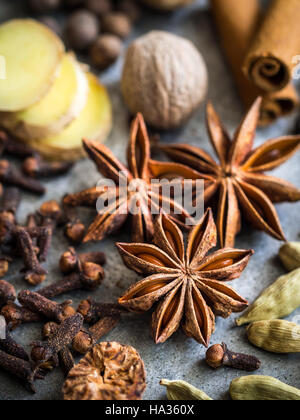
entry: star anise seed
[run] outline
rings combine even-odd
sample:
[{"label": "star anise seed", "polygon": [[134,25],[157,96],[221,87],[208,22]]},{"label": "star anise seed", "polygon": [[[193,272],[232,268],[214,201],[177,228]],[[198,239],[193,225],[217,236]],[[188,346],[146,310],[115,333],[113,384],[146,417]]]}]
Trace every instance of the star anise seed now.
[{"label": "star anise seed", "polygon": [[240,296],[229,286],[225,282],[238,278],[246,267],[254,250],[221,249],[208,255],[208,251],[216,246],[217,238],[216,226],[210,209],[208,209],[199,224],[190,231],[185,249],[183,234],[176,224],[166,215],[161,213],[155,222],[154,245],[138,243],[127,244],[123,243],[116,243],[119,251],[126,265],[137,273],[149,276],[130,287],[128,291],[119,299],[119,303],[131,311],[140,312],[148,311],[155,303],[159,302],[153,314],[152,323],[153,336],[156,343],[163,343],[178,329],[181,324],[186,334],[207,347],[215,326],[215,315],[227,318],[233,312],[241,312],[248,306],[248,302]]},{"label": "star anise seed", "polygon": [[[143,116],[139,113],[132,123],[127,155],[128,159],[128,168],[119,161],[105,145],[90,141],[84,140],[84,147],[92,161],[93,160],[101,174],[105,177],[114,181],[117,187],[95,187],[76,194],[65,196],[64,203],[71,206],[96,206],[97,199],[101,198],[104,202],[116,197],[116,199],[109,201],[112,203],[97,215],[94,221],[90,226],[83,242],[93,241],[99,241],[110,234],[118,231],[130,216],[132,221],[131,226],[132,238],[133,242],[151,241],[154,231],[154,217],[158,215],[161,208],[170,208],[171,216],[180,226],[185,226],[186,220],[190,215],[175,198],[165,194],[163,188],[152,185],[151,180],[155,175],[161,178],[172,172],[177,174],[179,184],[183,183],[184,177],[193,180],[199,179],[200,175],[195,170],[187,168],[183,165],[158,162],[150,160],[150,142]],[[120,174],[127,183],[127,189],[124,193],[120,187]]]},{"label": "star anise seed", "polygon": [[217,213],[217,225],[221,246],[234,246],[236,236],[241,229],[241,211],[246,219],[257,229],[264,231],[278,240],[286,240],[275,208],[273,203],[286,202],[295,202],[300,200],[300,190],[288,182],[263,173],[272,170],[286,162],[300,148],[300,136],[288,136],[270,140],[253,151],[253,146],[262,98],[258,98],[242,122],[235,134],[232,142],[213,106],[209,103],[207,107],[207,125],[211,142],[219,159],[218,163],[202,149],[185,144],[161,145],[161,149],[173,160],[181,163],[200,172],[205,180],[205,204],[210,205],[212,200],[216,200],[218,209]]}]

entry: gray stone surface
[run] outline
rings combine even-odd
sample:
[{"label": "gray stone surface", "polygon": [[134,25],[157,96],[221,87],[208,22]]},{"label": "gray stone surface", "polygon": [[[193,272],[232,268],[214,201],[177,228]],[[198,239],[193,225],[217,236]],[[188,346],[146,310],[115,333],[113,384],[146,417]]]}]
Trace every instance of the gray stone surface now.
[{"label": "gray stone surface", "polygon": [[[223,369],[213,372],[204,363],[205,349],[194,341],[185,337],[181,331],[177,332],[167,343],[157,346],[152,341],[149,330],[150,314],[143,316],[130,315],[128,319],[124,319],[105,339],[118,341],[135,346],[145,361],[148,387],[145,395],[145,399],[160,399],[165,397],[165,390],[158,385],[161,378],[176,379],[183,379],[202,389],[214,399],[229,399],[228,390],[231,380],[244,373],[227,369]],[[171,16],[150,14],[140,21],[134,33],[133,38],[154,29],[162,29],[176,33],[192,40],[203,54],[208,66],[210,78],[209,95],[230,131],[234,130],[242,116],[242,108],[236,92],[232,78],[222,55],[205,1],[197,1],[194,6]],[[237,248],[253,248],[256,252],[244,274],[232,284],[242,295],[252,301],[284,271],[277,257],[280,243],[264,234],[245,228],[237,241]],[[216,332],[212,339],[212,344],[224,341],[234,350],[253,354],[262,359],[262,367],[259,373],[265,375],[271,375],[289,384],[300,388],[299,371],[299,357],[292,355],[272,355],[252,347],[248,344],[244,328],[235,328],[234,316],[227,320],[218,319]],[[118,298],[129,285],[139,279],[137,275],[125,268],[114,246],[114,237],[101,243],[82,247],[79,251],[96,250],[104,250],[108,256],[105,282],[94,297],[106,301]],[[48,191],[47,197],[38,200],[27,194],[19,213],[20,220],[25,220],[27,213],[39,207],[43,200],[54,198],[58,199],[66,193],[71,193],[92,185],[99,179],[93,164],[86,160],[79,163],[67,177],[47,183]],[[128,132],[128,115],[119,91],[119,81],[122,64],[121,58],[116,66],[101,76],[101,81],[107,85],[112,99],[114,110],[114,127],[107,144],[119,157],[124,158]],[[4,373],[0,372],[0,400],[29,399],[57,400],[61,398],[61,389],[63,378],[59,369],[48,375],[44,382],[39,382],[37,386],[38,392],[34,397],[26,391],[23,386]],[[188,124],[181,131],[162,135],[165,141],[178,141],[190,143],[211,151],[204,125],[204,109],[203,105]],[[299,240],[300,204],[278,204],[277,209],[288,240]],[[58,258],[68,245],[62,234],[58,234],[55,238],[48,264],[49,274],[47,284],[57,281],[61,276],[57,267]],[[286,134],[294,125],[294,117],[279,122],[270,128],[258,131],[256,142],[260,144],[266,139]],[[288,180],[300,186],[300,158],[299,153],[287,164],[275,171],[275,175]],[[16,339],[30,349],[29,343],[40,338],[41,325],[20,327],[14,334]],[[0,21],[20,15],[17,1],[0,0]],[[20,278],[19,265],[13,267],[11,274],[11,282],[20,290],[26,286]],[[62,299],[73,298],[75,305],[90,294],[77,292]],[[300,322],[300,309],[288,318]],[[118,240],[128,241],[130,236],[125,232],[121,232]]]}]

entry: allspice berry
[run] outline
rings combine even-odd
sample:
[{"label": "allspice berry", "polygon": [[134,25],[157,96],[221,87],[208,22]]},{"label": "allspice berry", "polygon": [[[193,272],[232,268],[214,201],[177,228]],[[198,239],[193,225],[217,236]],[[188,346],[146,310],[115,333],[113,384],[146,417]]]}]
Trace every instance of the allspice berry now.
[{"label": "allspice berry", "polygon": [[174,10],[178,8],[186,6],[192,3],[195,0],[143,0],[143,3],[149,6],[159,10]]},{"label": "allspice berry", "polygon": [[110,13],[103,18],[102,23],[102,28],[103,32],[112,34],[117,36],[123,39],[127,38],[130,34],[132,27],[130,19],[124,14],[122,13]]},{"label": "allspice berry", "polygon": [[133,22],[134,22],[140,17],[141,13],[141,9],[140,7],[135,0],[123,0],[119,1],[117,6],[117,10],[123,13]]},{"label": "allspice berry", "polygon": [[104,34],[100,36],[92,46],[90,50],[90,57],[94,66],[102,70],[113,64],[117,60],[121,53],[123,44],[120,38],[114,35]]},{"label": "allspice berry", "polygon": [[47,12],[55,10],[59,8],[61,4],[61,0],[28,0],[28,5],[31,10],[36,13],[47,13]]},{"label": "allspice berry", "polygon": [[99,33],[100,27],[97,16],[96,15],[86,10],[78,10],[70,15],[67,21],[66,28],[66,37],[68,45],[72,48],[80,50],[83,50],[87,48],[96,40]]},{"label": "allspice berry", "polygon": [[173,129],[180,126],[186,121],[205,99],[208,85],[208,77],[206,65],[201,55],[191,42],[178,36],[163,31],[154,31],[132,42],[128,50],[123,71],[121,86],[124,99],[132,114],[143,113],[145,119],[148,124],[157,129]]},{"label": "allspice berry", "polygon": [[100,17],[102,17],[112,11],[112,1],[110,0],[86,0],[85,5],[86,8],[95,14]]}]

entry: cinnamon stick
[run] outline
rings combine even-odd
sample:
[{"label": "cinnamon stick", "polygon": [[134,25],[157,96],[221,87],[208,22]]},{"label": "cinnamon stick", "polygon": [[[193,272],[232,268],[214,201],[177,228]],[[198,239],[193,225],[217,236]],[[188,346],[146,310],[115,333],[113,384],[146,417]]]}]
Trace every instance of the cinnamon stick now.
[{"label": "cinnamon stick", "polygon": [[242,71],[242,67],[244,59],[252,40],[259,28],[262,18],[262,9],[261,11],[259,0],[211,0],[212,11],[225,53],[231,68],[242,100],[248,109],[258,96],[263,96],[263,101],[261,109],[260,125],[264,126],[272,123],[278,118],[292,113],[299,104],[299,99],[295,88],[290,84],[280,92],[268,93],[257,87],[245,77]]},{"label": "cinnamon stick", "polygon": [[244,61],[243,70],[247,78],[259,87],[269,92],[279,91],[288,85],[292,78],[292,74],[295,64],[293,64],[293,57],[299,55],[300,47],[300,0],[273,0],[266,14],[263,22],[253,41]]}]

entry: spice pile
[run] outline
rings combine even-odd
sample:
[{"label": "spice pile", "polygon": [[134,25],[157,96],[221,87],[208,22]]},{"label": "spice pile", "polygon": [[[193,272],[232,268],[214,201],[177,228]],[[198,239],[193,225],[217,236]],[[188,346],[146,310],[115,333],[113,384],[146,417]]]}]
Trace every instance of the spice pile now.
[{"label": "spice pile", "polygon": [[[123,48],[123,41],[131,34],[132,24],[141,16],[141,9],[138,1],[132,0],[119,0],[115,2],[114,0],[80,0],[76,1],[64,0],[48,1],[50,0],[27,0],[28,10],[36,15],[43,15],[38,19],[64,39],[68,47],[79,52],[88,53],[92,64],[98,69],[104,70],[115,62],[121,53]],[[46,13],[56,12],[62,9],[66,14],[66,20],[63,26],[58,19]]]}]

